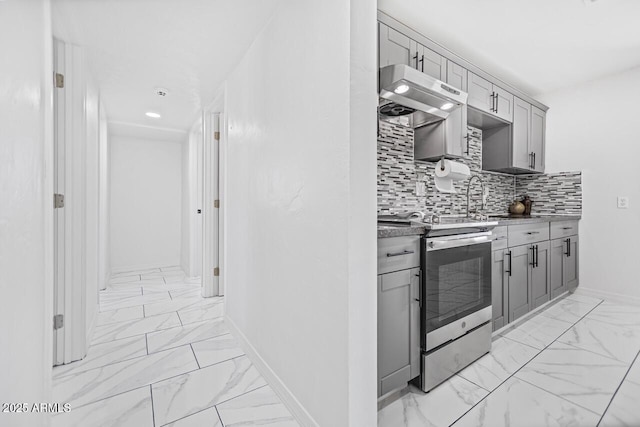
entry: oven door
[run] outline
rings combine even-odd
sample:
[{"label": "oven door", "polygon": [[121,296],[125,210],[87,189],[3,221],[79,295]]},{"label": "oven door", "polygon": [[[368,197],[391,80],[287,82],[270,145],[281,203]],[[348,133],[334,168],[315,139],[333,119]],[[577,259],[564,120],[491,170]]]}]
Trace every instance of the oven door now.
[{"label": "oven door", "polygon": [[473,328],[491,319],[491,232],[478,233],[443,237],[426,237],[422,239],[422,260],[424,276],[422,317],[423,331],[425,335],[453,322],[462,319],[463,328],[467,328],[465,317],[478,325],[467,325]]}]

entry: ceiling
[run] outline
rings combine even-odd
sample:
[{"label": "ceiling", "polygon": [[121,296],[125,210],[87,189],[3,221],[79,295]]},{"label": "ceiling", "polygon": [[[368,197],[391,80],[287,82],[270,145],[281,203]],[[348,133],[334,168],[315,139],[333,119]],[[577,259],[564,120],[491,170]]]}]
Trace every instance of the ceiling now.
[{"label": "ceiling", "polygon": [[[200,109],[211,102],[215,94],[279,5],[280,0],[52,0],[54,35],[61,39],[84,47],[89,66],[99,88],[110,122],[171,129],[188,130],[197,121]],[[162,98],[154,93],[157,87],[168,88],[168,96]],[[159,120],[144,116],[148,110],[162,114]]]},{"label": "ceiling", "polygon": [[379,9],[490,73],[532,95],[549,92],[636,67],[640,65],[640,1],[636,0],[430,0],[378,0]]}]

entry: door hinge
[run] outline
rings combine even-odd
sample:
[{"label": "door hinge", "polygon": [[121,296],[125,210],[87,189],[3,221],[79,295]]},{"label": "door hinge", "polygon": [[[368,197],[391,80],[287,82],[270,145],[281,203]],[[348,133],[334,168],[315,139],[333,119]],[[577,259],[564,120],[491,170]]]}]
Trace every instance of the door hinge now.
[{"label": "door hinge", "polygon": [[56,330],[62,328],[64,325],[64,315],[62,314],[57,314],[59,315],[55,315],[53,319],[53,326],[54,330]]},{"label": "door hinge", "polygon": [[55,87],[58,88],[64,88],[64,75],[59,73],[56,73],[55,76]]},{"label": "door hinge", "polygon": [[215,140],[219,140],[220,138],[220,133],[221,132],[218,131],[214,132],[214,138]]},{"label": "door hinge", "polygon": [[220,208],[220,200],[218,199],[216,200],[214,200],[214,208]]},{"label": "door hinge", "polygon": [[213,271],[214,277],[218,277],[220,275],[220,271],[219,267],[215,267]]},{"label": "door hinge", "polygon": [[62,208],[65,206],[65,202],[64,195],[62,194],[54,194],[54,209],[61,208]]}]

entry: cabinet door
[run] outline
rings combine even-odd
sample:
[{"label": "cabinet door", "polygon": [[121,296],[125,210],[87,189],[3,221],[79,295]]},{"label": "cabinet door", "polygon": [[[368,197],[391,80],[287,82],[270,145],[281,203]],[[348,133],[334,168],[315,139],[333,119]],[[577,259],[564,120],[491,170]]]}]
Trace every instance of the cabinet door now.
[{"label": "cabinet door", "polygon": [[530,251],[530,246],[527,245],[510,248],[507,254],[507,263],[511,263],[506,267],[512,272],[509,276],[508,297],[508,304],[509,322],[512,322],[530,311],[529,273]]},{"label": "cabinet door", "polygon": [[535,309],[546,302],[550,301],[550,264],[549,260],[550,254],[550,245],[549,241],[533,244],[535,256],[535,258],[530,266],[530,278],[531,300],[532,304],[531,309]]},{"label": "cabinet door", "polygon": [[507,305],[508,299],[508,281],[509,277],[505,267],[505,258],[507,251],[503,249],[501,250],[494,250],[492,253],[492,293],[493,331],[497,330],[507,324],[508,314],[508,309]]},{"label": "cabinet door", "polygon": [[420,360],[421,350],[421,341],[420,330],[421,322],[420,293],[421,279],[420,268],[415,268],[411,270],[410,314],[410,358],[411,372],[410,377],[414,378],[420,375],[421,364]]},{"label": "cabinet door", "polygon": [[412,277],[411,270],[403,270],[378,276],[378,362],[379,394],[381,395],[407,384],[410,379],[410,300]]},{"label": "cabinet door", "polygon": [[475,74],[468,70],[468,105],[482,111],[493,114],[492,110],[493,106],[492,102],[493,86],[490,82]]},{"label": "cabinet door", "polygon": [[[451,112],[446,121],[446,137],[447,153],[455,156],[464,157],[469,157],[470,153],[468,144],[469,144],[467,133],[467,108],[465,104],[464,106]],[[446,82],[452,86],[466,92],[467,90],[467,70],[451,61],[447,59],[447,67]]]},{"label": "cabinet door", "polygon": [[512,150],[513,166],[517,168],[526,169],[531,169],[533,165],[531,152],[529,151],[531,130],[531,104],[528,103],[516,97],[514,104],[512,131]]},{"label": "cabinet door", "polygon": [[[571,290],[578,286],[579,282],[579,260],[578,256],[579,252],[579,240],[577,234],[566,239],[563,239],[565,247],[564,251],[563,276],[566,290]],[[569,250],[567,255],[566,246]],[[568,246],[566,242],[568,239]]]},{"label": "cabinet door", "polygon": [[384,24],[379,23],[379,67],[383,67],[388,65],[399,64],[412,65],[411,59],[415,54],[412,50],[412,40],[408,37]]},{"label": "cabinet door", "polygon": [[531,128],[530,147],[530,151],[533,155],[533,169],[538,172],[544,172],[545,166],[545,142],[546,120],[546,113],[540,109],[534,106],[531,106]]},{"label": "cabinet door", "polygon": [[433,77],[439,80],[445,80],[446,76],[446,58],[426,47],[417,43],[417,64],[416,68],[420,71]]},{"label": "cabinet door", "polygon": [[499,117],[509,122],[513,122],[514,96],[510,93],[496,85],[493,85],[493,90],[495,98],[495,110],[494,114]]},{"label": "cabinet door", "polygon": [[555,298],[563,293],[567,290],[563,275],[565,253],[566,251],[566,239],[555,239],[550,242],[550,281],[551,299]]}]

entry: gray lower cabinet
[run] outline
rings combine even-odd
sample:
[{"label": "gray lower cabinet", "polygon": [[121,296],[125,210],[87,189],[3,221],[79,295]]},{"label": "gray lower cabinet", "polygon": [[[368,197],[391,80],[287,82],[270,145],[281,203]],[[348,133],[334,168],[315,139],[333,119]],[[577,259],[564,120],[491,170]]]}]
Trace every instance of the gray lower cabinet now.
[{"label": "gray lower cabinet", "polygon": [[[414,268],[378,275],[378,397],[396,389],[403,387],[413,378],[412,374],[419,373],[419,307],[416,301],[419,290],[419,282],[420,268]],[[412,326],[417,318],[418,331]],[[418,338],[417,344],[415,340],[416,334]],[[416,357],[415,346],[418,350]]]},{"label": "gray lower cabinet", "polygon": [[507,261],[508,283],[508,321],[512,322],[527,313],[531,310],[531,295],[529,289],[529,273],[530,251],[530,246],[524,245],[508,249],[506,257]]},{"label": "gray lower cabinet", "polygon": [[550,300],[550,241],[546,241],[537,243],[531,247],[533,261],[530,264],[530,284],[532,309],[536,308]]},{"label": "gray lower cabinet", "polygon": [[508,250],[504,249],[492,250],[492,308],[493,314],[492,318],[494,331],[503,327],[508,323],[508,292],[509,278],[507,268],[505,268],[505,258]]},{"label": "gray lower cabinet", "polygon": [[577,288],[579,277],[578,253],[579,247],[579,240],[577,235],[567,237],[553,240],[550,243],[550,274],[551,298],[554,298],[569,290]]}]

